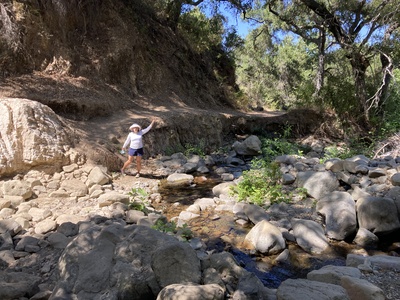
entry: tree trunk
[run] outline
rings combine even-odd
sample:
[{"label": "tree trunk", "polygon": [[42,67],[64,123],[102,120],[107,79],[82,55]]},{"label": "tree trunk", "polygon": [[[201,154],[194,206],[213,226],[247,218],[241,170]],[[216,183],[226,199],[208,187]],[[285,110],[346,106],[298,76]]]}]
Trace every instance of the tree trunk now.
[{"label": "tree trunk", "polygon": [[326,37],[326,33],[324,29],[320,29],[320,35],[319,37],[317,47],[318,45],[318,64],[317,73],[315,79],[315,91],[313,95],[314,98],[319,98],[321,90],[324,85],[325,69],[325,49]]},{"label": "tree trunk", "polygon": [[[390,56],[382,52],[381,52],[380,56],[380,60],[382,65],[382,84],[375,97],[377,99],[374,99],[378,105],[378,112],[381,116],[385,110],[384,106],[386,100],[388,96],[389,88],[391,82],[392,76],[393,64],[391,60]],[[385,32],[384,39],[385,42],[389,41],[390,37],[394,30],[395,30],[399,27],[399,23],[395,22],[397,23],[390,25]]]},{"label": "tree trunk", "polygon": [[369,60],[365,56],[360,53],[352,52],[350,55],[350,62],[352,67],[355,84],[355,96],[357,97],[359,106],[358,108],[359,116],[357,116],[361,123],[362,124],[367,126],[369,122],[369,109],[367,101],[366,84],[366,71],[369,65]]}]

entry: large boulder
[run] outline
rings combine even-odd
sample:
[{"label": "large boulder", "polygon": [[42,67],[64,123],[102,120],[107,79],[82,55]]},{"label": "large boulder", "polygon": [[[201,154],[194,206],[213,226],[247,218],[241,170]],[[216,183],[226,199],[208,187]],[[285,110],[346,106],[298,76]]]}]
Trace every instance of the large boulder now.
[{"label": "large boulder", "polygon": [[0,271],[0,299],[21,299],[27,296],[31,297],[39,291],[37,287],[40,282],[40,278],[41,277],[21,272],[6,272]]},{"label": "large boulder", "polygon": [[368,197],[363,197],[358,200],[356,206],[359,225],[360,227],[365,228],[369,230],[375,234],[385,234],[390,233],[396,230],[400,229],[400,224],[396,205],[392,198],[380,197],[366,196]]},{"label": "large boulder", "polygon": [[157,300],[169,299],[170,300],[183,300],[187,299],[196,300],[206,300],[210,299],[217,300],[224,300],[224,289],[217,284],[208,284],[204,285],[192,284],[173,284],[166,287],[161,291],[157,297]]},{"label": "large boulder", "polygon": [[167,177],[166,184],[169,187],[183,186],[187,186],[191,184],[193,182],[194,178],[192,175],[179,173],[173,173]]},{"label": "large boulder", "polygon": [[326,250],[329,246],[328,240],[324,234],[324,230],[321,225],[314,221],[310,220],[305,220],[294,218],[291,221],[293,229],[293,233],[296,239],[297,244],[305,251],[309,253],[315,254],[319,254]]},{"label": "large boulder", "polygon": [[144,226],[132,225],[124,226],[117,223],[106,226],[93,226],[82,232],[65,248],[58,265],[57,283],[49,300],[62,299],[94,299],[100,295],[108,295],[106,299],[155,299],[160,291],[168,285],[190,283],[199,284],[201,276],[200,261],[189,244],[180,242],[176,238]]},{"label": "large boulder", "polygon": [[278,253],[282,251],[286,248],[286,244],[281,232],[278,227],[265,220],[262,220],[255,225],[245,237],[245,242],[252,246],[253,248],[261,253],[269,255]]},{"label": "large boulder", "polygon": [[346,260],[346,266],[357,267],[363,264],[367,265],[373,268],[378,268],[384,270],[393,270],[400,273],[400,257],[385,255],[364,256],[355,254],[348,254]]},{"label": "large boulder", "polygon": [[392,198],[397,208],[397,211],[400,219],[400,186],[395,186],[391,188],[385,195],[386,198]]},{"label": "large boulder", "polygon": [[318,270],[314,270],[307,274],[307,279],[311,280],[316,281],[340,285],[342,277],[347,276],[357,278],[361,278],[361,272],[358,268],[347,266],[337,266],[327,265]]},{"label": "large boulder", "polygon": [[236,153],[240,155],[255,156],[261,154],[262,150],[261,149],[262,144],[260,140],[257,136],[253,135],[251,135],[242,142],[236,141],[232,146]]},{"label": "large boulder", "polygon": [[301,188],[305,188],[310,196],[318,200],[324,196],[338,189],[339,185],[339,182],[335,175],[330,171],[314,172],[316,171],[305,171],[303,172],[299,172],[296,179],[296,185]]},{"label": "large boulder", "polygon": [[343,287],[333,284],[326,283],[320,282],[304,279],[288,279],[282,283],[279,287],[277,291],[277,299],[280,300],[348,300],[350,299],[346,291]]},{"label": "large boulder", "polygon": [[25,99],[7,98],[0,98],[0,113],[1,117],[0,122],[0,176],[8,176],[27,171],[33,167],[54,172],[69,162],[68,150],[73,143],[63,123],[49,107],[37,102]]},{"label": "large boulder", "polygon": [[31,187],[29,183],[25,181],[15,180],[8,180],[10,181],[5,181],[3,185],[2,194],[6,196],[20,196],[25,200],[29,199],[32,195],[33,193]]},{"label": "large boulder", "polygon": [[339,240],[343,240],[356,232],[357,221],[356,216],[355,203],[350,194],[345,192],[335,191],[325,196],[318,201],[316,209],[321,214],[325,216],[326,230],[327,236],[333,239]]}]

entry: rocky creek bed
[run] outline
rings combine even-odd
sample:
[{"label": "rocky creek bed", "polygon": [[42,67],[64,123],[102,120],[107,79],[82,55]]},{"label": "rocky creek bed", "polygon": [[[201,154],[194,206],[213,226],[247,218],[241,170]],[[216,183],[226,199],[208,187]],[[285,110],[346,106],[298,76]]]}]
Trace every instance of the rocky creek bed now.
[{"label": "rocky creek bed", "polygon": [[[379,243],[387,232],[398,232],[399,222],[398,162],[396,158],[373,160],[359,157],[345,161],[337,159],[322,165],[314,158],[277,157],[287,187],[302,186],[308,189],[307,199],[294,198],[291,204],[281,203],[262,209],[253,205],[237,202],[229,193],[229,187],[237,182],[240,171],[249,168],[244,161],[226,156],[223,168],[212,162],[212,156],[205,160],[198,157],[185,158],[182,154],[147,161],[141,178],[111,173],[101,166],[95,166],[72,164],[64,167],[62,172],[50,174],[32,171],[0,183],[0,278],[0,299],[156,299],[188,299],[264,299],[400,299],[400,275],[399,238],[395,236],[384,251],[379,249]],[[175,221],[179,228],[187,223],[195,236],[188,242],[182,241],[182,232],[178,230],[173,236],[150,229],[158,220]],[[132,189],[144,190],[149,194],[148,213],[129,209]],[[329,199],[334,199],[334,207],[344,207],[336,217],[323,204],[329,204]],[[162,185],[167,179],[172,186],[169,190],[176,198],[170,203]],[[347,194],[352,196],[355,222],[348,207]],[[178,195],[184,189],[186,194],[185,201],[180,201]],[[345,182],[353,189],[345,190],[339,182]],[[202,175],[193,177],[193,168]],[[192,192],[197,189],[204,188],[200,194]],[[210,171],[219,177],[209,178]],[[377,203],[379,208],[371,210]],[[362,204],[368,203],[367,210]]]}]

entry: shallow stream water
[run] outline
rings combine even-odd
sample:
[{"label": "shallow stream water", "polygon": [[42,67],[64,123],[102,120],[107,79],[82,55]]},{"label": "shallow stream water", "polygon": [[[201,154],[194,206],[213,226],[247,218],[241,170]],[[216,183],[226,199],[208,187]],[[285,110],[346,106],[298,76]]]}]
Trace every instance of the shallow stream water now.
[{"label": "shallow stream water", "polygon": [[[251,228],[251,226],[242,226],[236,223],[233,213],[229,212],[224,212],[202,211],[200,217],[193,219],[188,224],[194,236],[201,239],[207,247],[207,251],[227,251],[231,253],[242,267],[256,275],[264,284],[267,288],[276,288],[285,280],[289,278],[306,278],[307,273],[313,270],[318,269],[325,265],[335,265],[340,266],[345,264],[346,257],[348,253],[367,253],[366,250],[358,248],[352,244],[344,242],[330,242],[331,247],[326,253],[318,255],[313,255],[305,252],[296,243],[287,243],[287,247],[289,251],[289,261],[285,263],[276,263],[276,255],[265,256],[248,250],[243,243],[244,238]],[[202,177],[197,183],[191,186],[176,188],[169,188],[162,184],[160,191],[164,201],[155,209],[161,210],[166,217],[170,220],[177,216],[197,199],[202,198],[213,198],[212,188],[220,182],[218,179]],[[373,250],[377,253],[381,250]]]}]

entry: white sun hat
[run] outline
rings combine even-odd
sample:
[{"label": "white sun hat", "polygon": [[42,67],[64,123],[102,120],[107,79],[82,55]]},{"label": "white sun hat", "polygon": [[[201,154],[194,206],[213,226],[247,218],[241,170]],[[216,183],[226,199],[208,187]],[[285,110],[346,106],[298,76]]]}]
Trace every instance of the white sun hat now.
[{"label": "white sun hat", "polygon": [[131,129],[136,127],[139,128],[140,131],[141,127],[141,126],[135,123],[133,124],[128,128]]}]

